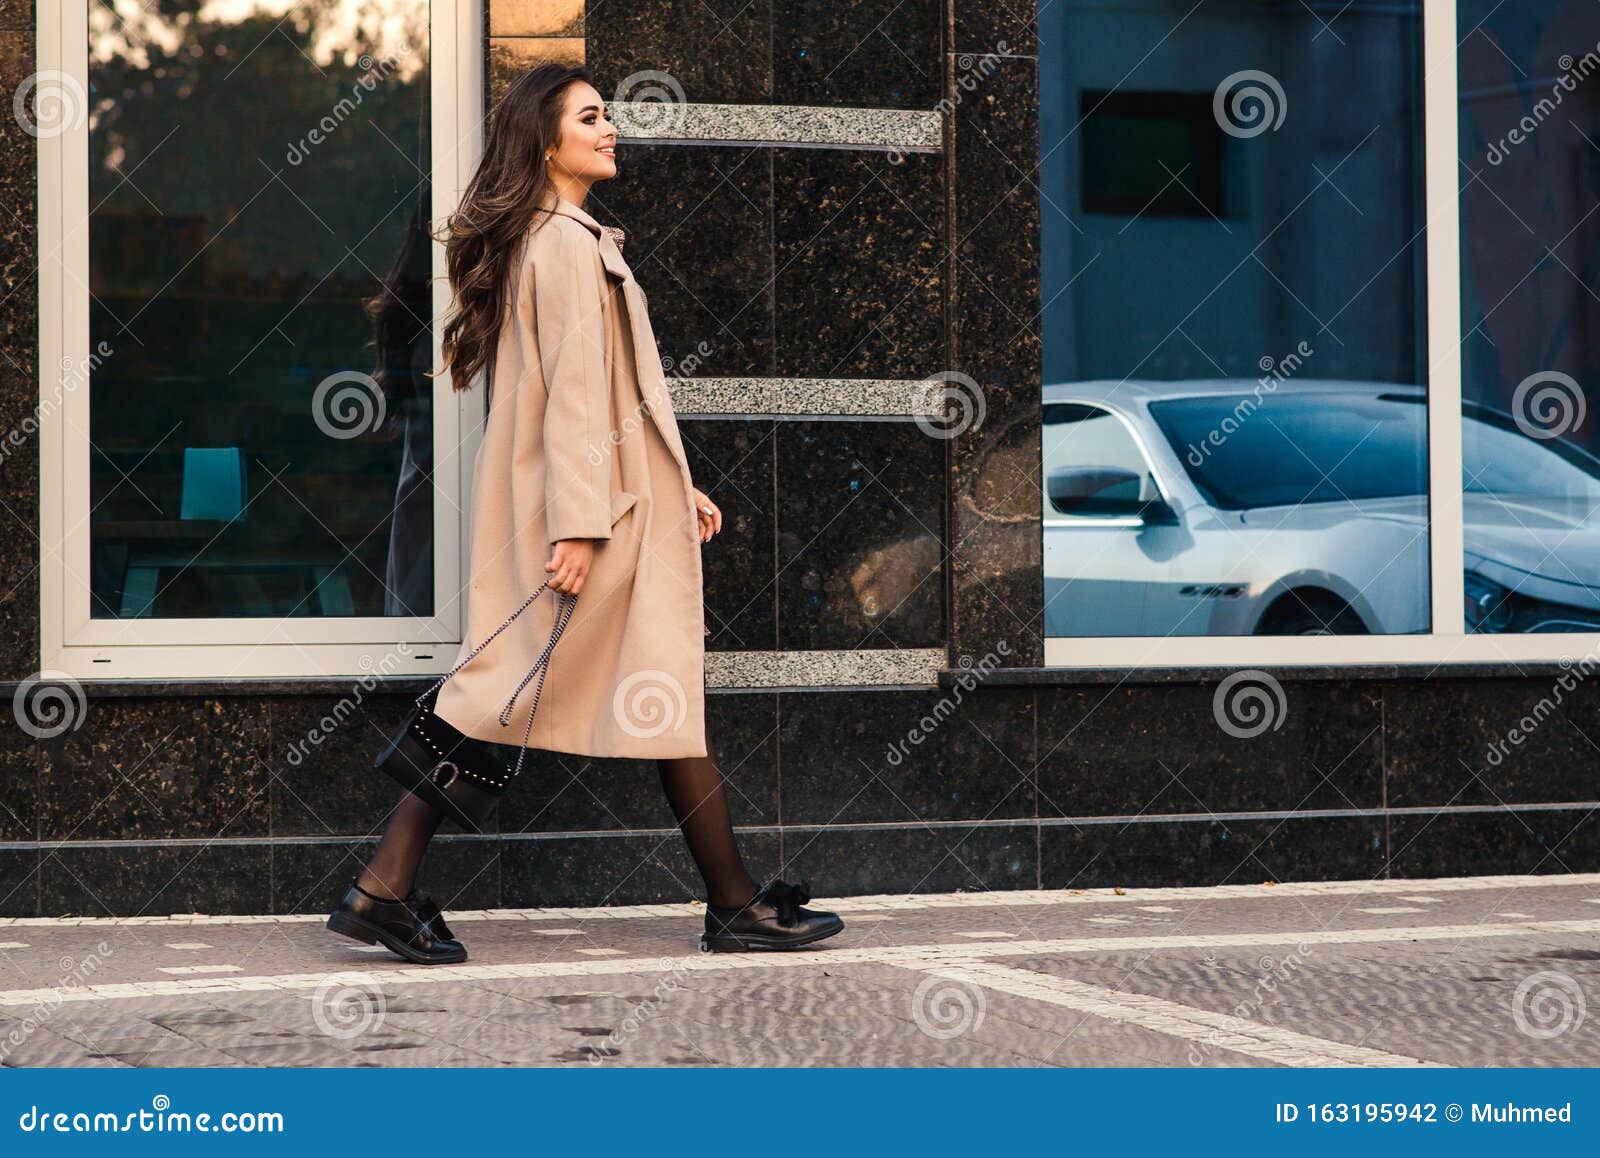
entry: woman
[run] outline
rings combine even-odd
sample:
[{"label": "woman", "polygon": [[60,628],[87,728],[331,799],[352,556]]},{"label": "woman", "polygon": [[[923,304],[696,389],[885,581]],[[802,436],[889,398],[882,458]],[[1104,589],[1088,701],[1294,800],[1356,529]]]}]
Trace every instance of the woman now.
[{"label": "woman", "polygon": [[[549,663],[528,746],[582,755],[657,759],[663,788],[705,884],[708,904],[702,948],[714,951],[794,948],[837,934],[844,925],[835,914],[807,909],[805,889],[777,880],[758,886],[742,865],[704,716],[701,546],[721,530],[718,506],[692,484],[641,291],[621,255],[617,237],[581,208],[592,184],[616,176],[615,130],[585,69],[545,64],[517,78],[493,112],[482,159],[449,226],[447,257],[456,308],[444,330],[443,348],[455,388],[466,388],[480,369],[490,369],[490,413],[475,468],[468,631],[459,663],[543,582],[577,600]],[[433,901],[415,893],[416,868],[443,815],[426,801],[405,792],[370,863],[354,880],[329,925],[421,964],[467,959]],[[504,725],[500,707],[551,634],[557,599],[540,599],[441,687],[433,711],[472,739],[516,743],[526,733],[533,697],[522,696]]]}]

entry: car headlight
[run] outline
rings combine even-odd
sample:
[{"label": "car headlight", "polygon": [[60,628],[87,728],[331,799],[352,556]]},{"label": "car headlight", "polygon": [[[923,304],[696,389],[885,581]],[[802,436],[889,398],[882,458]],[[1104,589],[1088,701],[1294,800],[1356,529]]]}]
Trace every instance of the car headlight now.
[{"label": "car headlight", "polygon": [[1465,628],[1468,632],[1499,633],[1508,629],[1514,614],[1508,589],[1473,571],[1466,571],[1464,575],[1465,614]]}]

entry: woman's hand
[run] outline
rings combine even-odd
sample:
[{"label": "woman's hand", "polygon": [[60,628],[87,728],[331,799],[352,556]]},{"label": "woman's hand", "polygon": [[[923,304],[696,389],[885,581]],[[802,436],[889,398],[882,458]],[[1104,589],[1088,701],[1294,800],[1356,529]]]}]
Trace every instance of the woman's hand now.
[{"label": "woman's hand", "polygon": [[708,542],[714,534],[720,531],[722,524],[722,515],[719,508],[700,490],[692,488],[697,514],[700,542]]},{"label": "woman's hand", "polygon": [[554,590],[578,596],[592,564],[594,551],[593,541],[588,539],[565,539],[557,542],[551,559],[545,566],[546,572],[553,572],[549,586]]}]

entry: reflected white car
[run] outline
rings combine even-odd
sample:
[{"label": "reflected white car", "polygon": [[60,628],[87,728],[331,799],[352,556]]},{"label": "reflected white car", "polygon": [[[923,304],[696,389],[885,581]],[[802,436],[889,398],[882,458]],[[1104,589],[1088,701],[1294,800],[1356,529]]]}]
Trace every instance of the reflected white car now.
[{"label": "reflected white car", "polygon": [[[1218,380],[1171,382],[1086,382],[1045,386],[1043,432],[1046,635],[1059,637],[1427,632],[1430,628],[1426,394],[1415,386],[1363,382]],[[1468,402],[1463,412],[1466,627],[1476,632],[1600,631],[1600,460],[1562,440],[1529,437],[1509,416]]]}]

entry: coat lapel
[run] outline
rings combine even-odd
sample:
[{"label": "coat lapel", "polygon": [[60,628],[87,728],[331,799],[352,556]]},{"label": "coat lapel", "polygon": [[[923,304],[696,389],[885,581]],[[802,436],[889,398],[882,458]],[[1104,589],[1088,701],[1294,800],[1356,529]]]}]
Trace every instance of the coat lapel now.
[{"label": "coat lapel", "polygon": [[647,411],[688,479],[690,470],[677,426],[668,388],[660,369],[659,352],[647,322],[647,305],[642,291],[611,234],[580,207],[559,198],[549,197],[545,203],[549,211],[569,217],[585,225],[598,238],[600,255],[607,274],[617,279],[624,293],[641,394],[647,405]]}]

